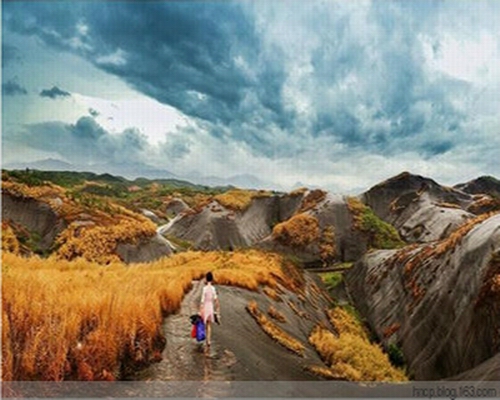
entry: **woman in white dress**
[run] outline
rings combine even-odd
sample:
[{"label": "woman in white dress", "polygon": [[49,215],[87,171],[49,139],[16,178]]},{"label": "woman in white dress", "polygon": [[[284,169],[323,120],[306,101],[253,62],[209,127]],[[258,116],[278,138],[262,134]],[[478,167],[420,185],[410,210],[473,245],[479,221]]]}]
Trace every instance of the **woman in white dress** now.
[{"label": "woman in white dress", "polygon": [[216,290],[212,283],[213,281],[213,275],[210,271],[206,274],[205,285],[203,288],[202,293],[200,307],[200,314],[203,320],[206,327],[206,341],[208,348],[211,344],[211,329],[212,325],[215,320],[215,315],[214,310],[218,311],[217,312],[217,316],[220,317],[220,305]]}]

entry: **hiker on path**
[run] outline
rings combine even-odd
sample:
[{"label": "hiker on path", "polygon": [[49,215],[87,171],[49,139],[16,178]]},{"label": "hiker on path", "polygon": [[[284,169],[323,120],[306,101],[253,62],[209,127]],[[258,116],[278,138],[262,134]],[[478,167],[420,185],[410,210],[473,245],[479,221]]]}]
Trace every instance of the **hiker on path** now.
[{"label": "hiker on path", "polygon": [[[213,281],[213,276],[211,272],[206,273],[205,286],[203,287],[200,306],[200,314],[205,324],[206,328],[206,341],[208,348],[211,344],[211,329],[213,322],[218,322],[218,318],[220,318],[220,305],[216,290],[212,283]],[[214,312],[214,303],[215,305],[216,315]]]}]

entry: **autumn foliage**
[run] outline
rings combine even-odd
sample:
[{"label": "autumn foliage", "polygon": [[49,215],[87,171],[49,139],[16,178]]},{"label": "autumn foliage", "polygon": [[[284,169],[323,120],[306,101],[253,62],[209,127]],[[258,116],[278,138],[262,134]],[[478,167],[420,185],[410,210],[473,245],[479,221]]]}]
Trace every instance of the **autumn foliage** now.
[{"label": "autumn foliage", "polygon": [[216,253],[187,252],[151,263],[126,266],[122,263],[111,263],[106,266],[79,258],[72,261],[62,260],[52,256],[47,259],[36,257],[24,258],[8,252],[2,253],[2,380],[110,380],[122,378],[130,370],[159,359],[164,343],[161,328],[162,318],[179,310],[183,296],[191,287],[192,280],[201,278],[209,270],[213,270],[216,284],[229,284],[256,290],[262,285],[292,287],[294,284],[283,270],[281,257],[252,250],[232,253]]},{"label": "autumn foliage", "polygon": [[[362,325],[351,315],[346,311],[338,307],[328,312],[330,321],[335,329],[336,334],[323,326],[317,325],[310,334],[309,341],[316,349],[330,369],[332,379],[343,379],[351,381],[407,381],[404,372],[392,366],[387,356],[378,345],[371,343]],[[327,377],[324,370],[322,376]]]},{"label": "autumn foliage", "polygon": [[289,220],[288,220],[276,225],[273,230],[273,238],[282,244],[298,248],[303,248],[319,239],[320,235],[319,223],[316,217],[303,213],[292,216]]},{"label": "autumn foliage", "polygon": [[250,314],[257,322],[268,336],[269,336],[283,346],[302,357],[305,350],[305,346],[299,341],[295,338],[283,330],[271,321],[260,311],[256,302],[252,300],[247,306],[247,310]]},{"label": "autumn foliage", "polygon": [[6,251],[14,253],[18,253],[20,248],[18,240],[12,229],[8,223],[2,220],[2,251]]}]

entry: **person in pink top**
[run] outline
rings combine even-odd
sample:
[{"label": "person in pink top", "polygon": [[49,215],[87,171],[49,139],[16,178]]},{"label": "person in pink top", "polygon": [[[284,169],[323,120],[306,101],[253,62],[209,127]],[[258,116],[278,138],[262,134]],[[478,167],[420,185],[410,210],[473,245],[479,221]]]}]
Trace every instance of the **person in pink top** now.
[{"label": "person in pink top", "polygon": [[[200,314],[205,324],[206,328],[206,341],[208,348],[211,344],[211,327],[214,321],[216,321],[214,311],[217,310],[217,318],[220,318],[220,305],[216,290],[212,283],[213,283],[213,275],[210,271],[206,274],[205,285],[202,291],[201,301],[200,308]],[[213,309],[215,304],[215,310]]]}]

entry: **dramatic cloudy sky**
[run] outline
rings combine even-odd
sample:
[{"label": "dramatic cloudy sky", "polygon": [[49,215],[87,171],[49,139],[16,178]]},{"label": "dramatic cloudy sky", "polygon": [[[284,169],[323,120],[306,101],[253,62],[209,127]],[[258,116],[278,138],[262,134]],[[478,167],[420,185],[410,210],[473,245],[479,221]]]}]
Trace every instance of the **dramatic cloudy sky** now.
[{"label": "dramatic cloudy sky", "polygon": [[84,167],[100,164],[145,164],[170,171],[182,177],[200,175],[226,177],[239,174],[249,174],[288,188],[299,182],[345,192],[368,187],[404,170],[434,178],[442,184],[453,184],[486,174],[500,177],[500,112],[500,2],[493,0],[433,1],[419,0],[387,1],[287,0],[283,1],[167,2],[65,2],[2,2],[2,164],[53,158]]}]

